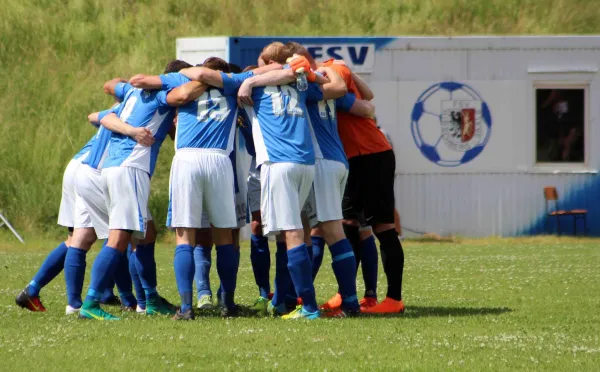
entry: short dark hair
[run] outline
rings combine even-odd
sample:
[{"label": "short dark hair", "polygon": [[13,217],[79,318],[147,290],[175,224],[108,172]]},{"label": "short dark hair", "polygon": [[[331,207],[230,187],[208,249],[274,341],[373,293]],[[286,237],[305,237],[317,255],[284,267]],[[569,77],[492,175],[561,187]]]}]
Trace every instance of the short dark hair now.
[{"label": "short dark hair", "polygon": [[184,61],[180,60],[173,60],[169,62],[165,68],[164,72],[165,74],[169,73],[178,72],[182,69],[192,67],[192,65]]},{"label": "short dark hair", "polygon": [[230,72],[232,73],[236,73],[234,74],[241,73],[242,71],[241,67],[236,64],[230,63],[229,62]]},{"label": "short dark hair", "polygon": [[222,71],[223,72],[228,73],[230,72],[230,68],[228,63],[224,60],[218,57],[209,57],[204,61],[203,66],[204,67],[214,70]]}]

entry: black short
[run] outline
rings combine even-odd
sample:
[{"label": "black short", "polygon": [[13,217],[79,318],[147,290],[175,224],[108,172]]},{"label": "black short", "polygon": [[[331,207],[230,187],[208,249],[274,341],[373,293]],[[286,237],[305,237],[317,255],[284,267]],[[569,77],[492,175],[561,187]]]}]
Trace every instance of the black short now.
[{"label": "black short", "polygon": [[343,215],[344,219],[358,219],[362,226],[386,223],[394,224],[394,218],[395,201],[394,192],[395,164],[395,156],[393,150],[354,157],[349,160],[349,174],[342,203]]}]

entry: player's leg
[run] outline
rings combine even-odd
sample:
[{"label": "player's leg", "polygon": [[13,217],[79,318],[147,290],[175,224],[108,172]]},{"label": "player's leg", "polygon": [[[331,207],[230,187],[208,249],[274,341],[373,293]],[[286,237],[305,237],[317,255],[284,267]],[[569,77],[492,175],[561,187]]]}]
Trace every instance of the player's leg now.
[{"label": "player's leg", "polygon": [[26,288],[18,294],[15,300],[17,305],[28,310],[36,312],[41,312],[46,311],[40,300],[39,295],[41,289],[53,280],[63,269],[65,259],[73,230],[74,222],[73,212],[75,205],[75,198],[74,185],[75,175],[80,164],[78,161],[72,160],[67,166],[63,175],[62,190],[62,196],[59,211],[58,224],[68,228],[68,235],[67,240],[61,243],[50,252]]},{"label": "player's leg", "polygon": [[378,255],[376,242],[371,227],[367,225],[360,228],[359,232],[360,236],[361,258],[361,266],[365,289],[364,297],[360,300],[361,311],[374,306],[377,305],[377,291],[378,269],[379,258]]},{"label": "player's leg", "polygon": [[273,169],[275,178],[278,182],[274,182],[276,186],[271,185],[271,190],[277,203],[276,209],[278,226],[284,231],[287,245],[288,269],[297,294],[302,300],[302,306],[293,312],[283,317],[285,319],[313,319],[318,318],[320,314],[316,301],[316,297],[312,277],[312,265],[307,248],[306,240],[310,240],[310,234],[306,235],[302,225],[301,211],[311,190],[315,172],[314,166],[280,163]]},{"label": "player's leg", "polygon": [[137,241],[132,240],[129,246],[127,251],[128,259],[128,268],[135,292],[137,305],[136,310],[137,313],[145,313],[146,309],[146,298],[143,286],[139,274],[137,270],[137,256],[135,252],[136,251]]},{"label": "player's leg", "polygon": [[232,229],[237,227],[233,168],[229,157],[219,154],[204,154],[202,164],[204,182],[205,188],[204,201],[210,221],[213,226],[212,232],[216,251],[216,265],[221,285],[221,315],[226,316],[235,316],[238,310],[234,300],[237,283],[237,274],[239,262],[239,253],[233,242]]},{"label": "player's leg", "polygon": [[195,281],[197,288],[198,309],[211,309],[213,305],[212,293],[210,285],[210,272],[212,261],[212,252],[213,240],[207,213],[203,213],[202,220],[202,228],[197,230],[196,237],[196,244],[194,250],[195,274]]},{"label": "player's leg", "polygon": [[[146,225],[148,214],[147,204],[150,190],[150,181],[148,173],[136,168],[124,167],[107,168],[102,171],[102,179],[105,186],[105,192],[109,213],[109,229],[108,242],[100,251],[93,264],[90,284],[87,295],[80,312],[80,318],[103,320],[112,320],[119,319],[101,310],[99,301],[100,295],[107,285],[108,279],[114,276],[115,271],[122,256],[126,251],[132,235],[144,237],[146,230]],[[150,304],[148,300],[147,311]]]},{"label": "player's leg", "polygon": [[195,318],[192,306],[193,296],[193,286],[195,270],[194,251],[196,240],[196,230],[202,227],[204,186],[203,174],[201,169],[200,154],[193,152],[177,152],[174,157],[171,169],[170,188],[170,201],[172,209],[172,215],[171,226],[176,228],[176,244],[174,260],[174,267],[177,286],[181,299],[181,307],[172,320],[191,320]]},{"label": "player's leg", "polygon": [[395,313],[404,311],[404,305],[402,299],[402,285],[404,262],[404,253],[394,223],[394,192],[395,158],[392,151],[388,151],[368,156],[370,162],[379,164],[378,172],[369,176],[371,188],[367,194],[367,201],[365,209],[365,214],[374,227],[374,233],[379,241],[382,254],[385,258],[383,262],[388,284],[386,299],[374,307],[364,310],[368,313]]},{"label": "player's leg", "polygon": [[263,235],[261,214],[260,213],[260,206],[261,192],[260,179],[251,173],[248,179],[247,186],[247,192],[248,208],[251,213],[251,230],[250,253],[251,263],[256,284],[259,290],[259,296],[254,305],[254,309],[263,314],[266,310],[270,295],[270,275],[269,275],[271,260],[268,238]]},{"label": "player's leg", "polygon": [[311,230],[311,237],[313,254],[312,257],[312,265],[313,281],[315,280],[318,273],[320,269],[323,259],[324,253],[325,241],[322,236],[324,236],[320,228],[316,227]]},{"label": "player's leg", "polygon": [[356,262],[351,244],[345,235],[342,223],[342,196],[345,189],[347,177],[347,170],[343,163],[321,159],[317,159],[316,168],[316,174],[312,194],[308,202],[312,204],[311,209],[315,215],[315,220],[320,222],[318,226],[330,250],[332,258],[332,268],[337,281],[341,300],[340,310],[329,315],[344,316],[357,314],[359,310],[359,305],[356,293]]},{"label": "player's leg", "polygon": [[66,313],[71,314],[77,312],[82,306],[81,298],[86,267],[86,255],[92,245],[99,237],[105,239],[108,233],[108,217],[105,199],[102,189],[102,182],[99,172],[86,165],[81,165],[76,175],[75,184],[75,191],[76,199],[74,211],[74,233],[65,260],[65,277],[68,301]]}]

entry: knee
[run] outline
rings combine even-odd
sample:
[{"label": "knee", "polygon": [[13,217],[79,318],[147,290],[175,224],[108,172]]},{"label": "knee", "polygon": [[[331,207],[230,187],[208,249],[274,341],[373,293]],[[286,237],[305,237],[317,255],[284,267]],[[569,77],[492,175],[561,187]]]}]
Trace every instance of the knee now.
[{"label": "knee", "polygon": [[156,241],[157,233],[157,231],[154,223],[151,219],[151,221],[148,221],[147,226],[146,233],[144,239],[139,242],[142,244],[146,244],[151,243]]},{"label": "knee", "polygon": [[254,220],[251,223],[251,231],[253,235],[257,236],[261,236],[263,235],[262,228],[262,223],[260,219],[260,218],[257,220],[252,219]]}]

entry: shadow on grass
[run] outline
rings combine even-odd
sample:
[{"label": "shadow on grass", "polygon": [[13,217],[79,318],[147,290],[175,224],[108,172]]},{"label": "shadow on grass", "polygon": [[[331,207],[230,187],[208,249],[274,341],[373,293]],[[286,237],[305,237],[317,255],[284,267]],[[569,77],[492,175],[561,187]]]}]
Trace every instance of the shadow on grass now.
[{"label": "shadow on grass", "polygon": [[371,315],[374,317],[383,317],[387,318],[391,317],[410,318],[435,317],[462,317],[475,316],[498,315],[514,311],[509,308],[463,307],[442,307],[420,306],[408,306],[403,314],[393,314]]}]

